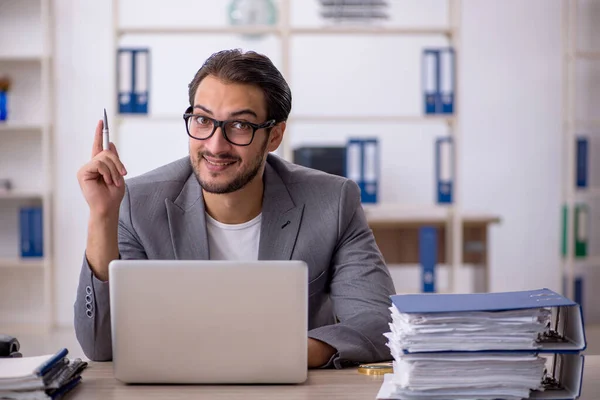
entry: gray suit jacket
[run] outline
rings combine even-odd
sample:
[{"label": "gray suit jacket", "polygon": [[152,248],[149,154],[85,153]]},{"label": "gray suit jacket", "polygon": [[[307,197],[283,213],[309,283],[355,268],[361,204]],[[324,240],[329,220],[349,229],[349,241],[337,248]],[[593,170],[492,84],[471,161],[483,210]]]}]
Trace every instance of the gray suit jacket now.
[{"label": "gray suit jacket", "polygon": [[[269,154],[265,168],[261,234],[259,245],[259,260],[304,260],[309,266],[309,337],[323,341],[336,348],[337,352],[325,366],[340,368],[357,364],[392,359],[383,333],[388,331],[390,295],[395,293],[391,278],[363,213],[358,186],[351,180],[295,165]],[[125,196],[121,204],[118,237],[121,259],[209,259],[204,203],[201,189],[187,157],[127,181]],[[109,283],[96,279],[84,257],[74,309],[74,320],[77,339],[88,359],[100,361],[112,359]]]}]

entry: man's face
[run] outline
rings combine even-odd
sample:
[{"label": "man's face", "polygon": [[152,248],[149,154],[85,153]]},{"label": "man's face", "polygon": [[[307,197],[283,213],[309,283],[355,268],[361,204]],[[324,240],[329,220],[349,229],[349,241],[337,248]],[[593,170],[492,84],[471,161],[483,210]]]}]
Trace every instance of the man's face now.
[{"label": "man's face", "polygon": [[[239,190],[255,179],[261,179],[265,159],[268,152],[276,149],[281,141],[282,131],[281,126],[275,126],[269,138],[266,129],[258,129],[251,144],[247,146],[237,146],[227,141],[223,135],[222,128],[218,128],[210,138],[205,140],[190,139],[189,145],[191,162],[197,179],[205,191],[212,193],[229,193]],[[226,83],[210,75],[201,81],[195,94],[194,105],[192,113],[220,120],[236,120],[259,124],[265,123],[267,115],[265,98],[261,89],[252,85],[233,83]]]}]

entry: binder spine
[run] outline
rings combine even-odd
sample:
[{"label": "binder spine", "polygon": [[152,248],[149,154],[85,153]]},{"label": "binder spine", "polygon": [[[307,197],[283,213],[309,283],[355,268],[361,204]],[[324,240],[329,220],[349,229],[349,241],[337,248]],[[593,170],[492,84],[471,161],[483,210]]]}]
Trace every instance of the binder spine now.
[{"label": "binder spine", "polygon": [[445,49],[441,49],[439,54],[440,72],[440,91],[441,113],[446,114],[454,114],[454,94],[456,77],[455,76],[455,53],[453,48],[447,48]]},{"label": "binder spine", "polygon": [[362,203],[375,203],[378,201],[379,161],[379,148],[377,139],[352,139],[348,140],[346,150],[346,176],[350,179],[356,182],[360,189]]},{"label": "binder spine", "polygon": [[574,301],[580,305],[583,313],[584,307],[583,302],[584,296],[583,298],[584,282],[581,276],[579,276],[575,278],[574,283]]},{"label": "binder spine", "polygon": [[423,51],[423,72],[422,81],[424,96],[424,108],[425,114],[435,114],[439,112],[440,96],[440,87],[439,83],[440,79],[439,64],[439,50],[428,49]]},{"label": "binder spine", "polygon": [[20,242],[20,253],[22,258],[43,257],[43,215],[41,207],[22,207],[19,212]]},{"label": "binder spine", "polygon": [[138,49],[119,49],[117,59],[117,78],[118,86],[117,91],[118,95],[119,113],[125,114],[129,113],[140,114],[148,113],[149,93],[149,78],[150,58],[149,49],[142,48]]},{"label": "binder spine", "polygon": [[32,257],[33,253],[33,246],[31,241],[30,224],[30,215],[29,208],[21,208],[19,216],[20,238],[21,257],[25,258],[28,257]]},{"label": "binder spine", "polygon": [[453,152],[453,145],[451,136],[446,138],[440,138],[436,140],[436,183],[437,203],[444,204],[448,204],[452,203],[454,167]]},{"label": "binder spine", "polygon": [[377,139],[367,139],[362,142],[363,178],[363,188],[361,188],[361,203],[377,203],[378,195],[379,159],[379,148]]},{"label": "binder spine", "polygon": [[149,49],[138,49],[135,53],[135,58],[134,62],[135,66],[134,85],[135,113],[148,114],[148,99],[149,95],[148,91],[149,63]]},{"label": "binder spine", "polygon": [[[568,227],[568,207],[565,205],[563,205],[562,210],[562,232],[561,251],[563,256],[567,256],[567,241],[568,231],[567,233]],[[565,293],[564,289],[562,293]]]},{"label": "binder spine", "polygon": [[588,185],[588,139],[584,137],[578,137],[576,144],[576,188],[586,188]]},{"label": "binder spine", "polygon": [[41,207],[36,207],[31,209],[31,227],[33,250],[33,257],[43,257],[43,216]]},{"label": "binder spine", "polygon": [[587,257],[588,237],[589,213],[588,206],[585,204],[579,204],[575,206],[574,227],[575,234],[574,236],[575,242],[574,240],[575,257]]},{"label": "binder spine", "polygon": [[361,191],[361,197],[363,189],[362,176],[362,144],[360,140],[356,139],[351,139],[347,141],[346,150],[346,174],[347,178],[355,182],[359,187]]},{"label": "binder spine", "polygon": [[117,78],[118,86],[117,91],[118,95],[119,113],[132,113],[134,109],[133,86],[133,77],[134,73],[133,66],[133,54],[132,50],[124,49],[119,49],[117,57]]},{"label": "binder spine", "polygon": [[422,292],[427,293],[433,293],[436,291],[435,278],[435,267],[437,263],[437,228],[427,226],[419,229],[419,259],[421,266]]}]

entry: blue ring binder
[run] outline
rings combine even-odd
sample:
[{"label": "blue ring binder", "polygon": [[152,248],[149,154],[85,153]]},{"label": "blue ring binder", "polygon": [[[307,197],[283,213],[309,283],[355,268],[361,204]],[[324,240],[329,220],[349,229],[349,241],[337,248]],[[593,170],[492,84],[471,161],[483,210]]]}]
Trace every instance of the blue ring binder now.
[{"label": "blue ring binder", "polygon": [[117,92],[119,108],[119,113],[147,114],[149,101],[150,51],[146,48],[120,48],[117,54]]}]

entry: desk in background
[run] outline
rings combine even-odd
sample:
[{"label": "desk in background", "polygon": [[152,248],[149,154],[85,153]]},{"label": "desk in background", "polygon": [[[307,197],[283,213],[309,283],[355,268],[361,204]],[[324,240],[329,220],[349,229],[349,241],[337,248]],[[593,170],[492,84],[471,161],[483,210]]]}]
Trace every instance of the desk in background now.
[{"label": "desk in background", "polygon": [[[391,268],[400,268],[404,265],[414,265],[419,264],[419,228],[426,226],[433,226],[437,228],[438,238],[438,264],[446,264],[447,254],[447,238],[446,229],[448,218],[448,209],[440,206],[428,207],[410,207],[398,205],[367,205],[363,206],[369,225],[374,233],[375,239],[383,255],[387,265]],[[491,224],[500,223],[500,218],[496,215],[468,212],[463,212],[463,265],[471,265],[480,270],[479,278],[474,286],[473,290],[477,292],[487,292],[490,286],[489,281],[489,265],[488,254],[489,250],[488,229]],[[420,286],[418,280],[414,286]]]},{"label": "desk in background", "polygon": [[[382,382],[382,376],[368,376],[359,374],[355,368],[342,370],[310,370],[308,380],[304,384],[296,385],[253,386],[249,385],[205,386],[195,385],[177,386],[151,385],[126,385],[121,383],[113,378],[112,363],[92,363],[83,374],[83,382],[66,398],[71,399],[126,399],[130,400],[155,398],[166,399],[219,399],[248,398],[265,400],[274,399],[298,400],[303,399],[341,399],[348,400],[359,399],[364,400],[375,399]],[[600,356],[585,356],[583,387],[581,400],[593,400],[599,398],[600,388]]]}]

